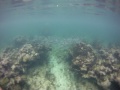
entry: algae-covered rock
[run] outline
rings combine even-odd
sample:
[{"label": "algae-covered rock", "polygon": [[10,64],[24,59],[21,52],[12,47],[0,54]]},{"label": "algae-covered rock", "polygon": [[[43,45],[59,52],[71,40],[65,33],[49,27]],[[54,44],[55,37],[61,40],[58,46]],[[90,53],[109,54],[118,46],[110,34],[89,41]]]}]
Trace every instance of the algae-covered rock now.
[{"label": "algae-covered rock", "polygon": [[111,84],[111,83],[107,78],[106,80],[99,82],[98,85],[99,85],[105,90],[109,90],[109,88]]},{"label": "algae-covered rock", "polygon": [[6,78],[1,78],[0,81],[0,85],[4,87],[5,85],[6,87],[9,82],[9,79],[5,77]]},{"label": "algae-covered rock", "polygon": [[14,85],[11,90],[22,90],[21,86],[18,84],[16,85]]}]

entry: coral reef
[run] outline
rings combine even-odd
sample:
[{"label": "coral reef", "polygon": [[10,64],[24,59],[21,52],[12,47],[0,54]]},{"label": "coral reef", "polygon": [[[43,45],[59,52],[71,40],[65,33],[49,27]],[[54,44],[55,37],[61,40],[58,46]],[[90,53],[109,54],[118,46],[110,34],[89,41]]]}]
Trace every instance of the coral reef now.
[{"label": "coral reef", "polygon": [[[80,41],[79,39],[75,40],[71,39],[66,40],[65,38],[64,40],[58,39],[51,39],[43,37],[30,37],[29,39],[24,37],[19,37],[14,40],[14,45],[7,47],[4,51],[0,53],[0,90],[37,90],[41,89],[46,90],[58,90],[64,89],[68,90],[68,89],[72,90],[76,89],[87,90],[100,90],[102,87],[105,90],[109,90],[113,84],[113,82],[118,83],[116,84],[120,85],[120,48],[111,47],[109,48],[103,48],[100,44],[97,48],[98,42],[94,42],[93,46],[90,45],[82,42],[78,43]],[[77,73],[75,74],[73,73],[73,69]],[[52,52],[48,53],[51,49],[52,47]],[[72,67],[71,69],[71,65],[72,63]],[[49,53],[49,58],[48,56]]]},{"label": "coral reef", "polygon": [[24,83],[25,85],[26,78],[25,74],[26,76],[27,71],[30,67],[31,63],[38,62],[42,59],[43,55],[47,55],[45,54],[50,50],[49,47],[46,46],[42,44],[42,46],[40,43],[35,46],[34,43],[26,43],[25,44],[26,40],[25,41],[23,37],[22,39],[15,40],[16,45],[20,44],[20,47],[15,46],[6,48],[1,54],[0,59],[0,87],[5,90],[22,90],[23,86]]},{"label": "coral reef", "polygon": [[111,49],[98,48],[98,49],[92,47],[91,45],[81,42],[82,43],[78,43],[73,46],[70,51],[70,55],[72,56],[72,64],[74,69],[80,72],[80,75],[84,78],[91,78],[95,79],[97,84],[103,88],[105,90],[109,90],[110,86],[112,81],[114,81],[118,83],[120,86],[120,49],[111,48]]}]

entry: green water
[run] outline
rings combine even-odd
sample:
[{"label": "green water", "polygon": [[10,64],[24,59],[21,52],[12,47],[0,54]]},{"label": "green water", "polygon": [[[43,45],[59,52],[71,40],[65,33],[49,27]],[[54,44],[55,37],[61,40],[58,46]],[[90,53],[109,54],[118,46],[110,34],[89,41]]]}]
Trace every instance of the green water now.
[{"label": "green water", "polygon": [[[5,47],[10,45],[13,43],[13,39],[18,36],[24,36],[30,38],[39,37],[43,37],[47,39],[49,39],[47,40],[55,43],[52,43],[52,50],[49,55],[50,55],[49,62],[46,64],[42,66],[37,69],[33,69],[33,71],[38,73],[38,74],[34,76],[29,76],[28,74],[28,78],[27,82],[31,85],[31,89],[29,90],[99,90],[99,87],[98,87],[92,83],[91,84],[88,80],[84,80],[82,79],[76,80],[76,79],[72,71],[69,71],[70,67],[68,63],[63,56],[67,56],[65,52],[69,49],[67,49],[68,44],[73,41],[78,42],[82,40],[90,43],[94,41],[95,40],[99,40],[102,44],[106,44],[113,43],[111,44],[120,43],[120,26],[120,17],[119,12],[115,12],[110,9],[111,7],[115,7],[114,5],[110,4],[109,3],[106,7],[104,2],[101,1],[108,1],[106,0],[0,0],[0,50]],[[56,78],[55,81],[52,81],[53,85],[45,76],[45,74],[47,70]],[[84,81],[88,82],[86,84],[82,84],[83,80]],[[54,42],[55,38],[57,41],[57,43]],[[87,87],[91,87],[93,89],[91,89]],[[35,86],[32,84],[36,83]],[[54,40],[52,41],[52,37]],[[60,51],[59,53],[57,52]]]}]

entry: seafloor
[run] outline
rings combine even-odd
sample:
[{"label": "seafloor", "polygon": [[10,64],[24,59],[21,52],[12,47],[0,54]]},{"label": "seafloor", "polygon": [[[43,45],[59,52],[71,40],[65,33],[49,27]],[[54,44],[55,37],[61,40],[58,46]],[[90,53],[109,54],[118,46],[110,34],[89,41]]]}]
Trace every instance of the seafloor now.
[{"label": "seafloor", "polygon": [[1,90],[119,90],[119,88],[115,89],[117,87],[119,87],[120,79],[119,80],[119,75],[120,61],[119,63],[120,56],[119,47],[114,45],[109,45],[109,50],[107,46],[102,46],[99,42],[95,41],[90,45],[90,42],[85,41],[78,38],[66,38],[44,37],[40,37],[28,38],[20,36],[13,41],[11,45],[1,50],[0,67],[0,84]]}]

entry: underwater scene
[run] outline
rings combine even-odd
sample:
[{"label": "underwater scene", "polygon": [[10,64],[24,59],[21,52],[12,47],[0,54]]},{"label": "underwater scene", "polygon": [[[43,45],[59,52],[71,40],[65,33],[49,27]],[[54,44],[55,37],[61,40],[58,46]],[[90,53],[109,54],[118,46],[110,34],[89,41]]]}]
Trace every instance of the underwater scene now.
[{"label": "underwater scene", "polygon": [[120,90],[120,0],[0,0],[0,90]]}]

